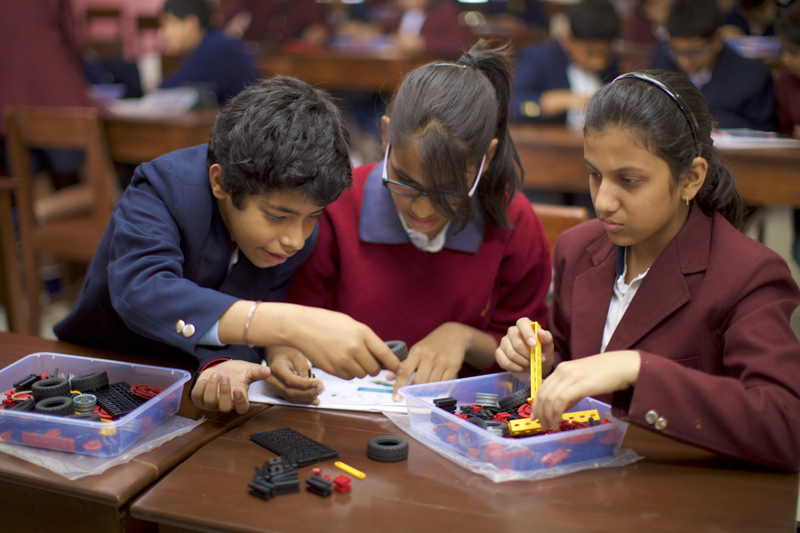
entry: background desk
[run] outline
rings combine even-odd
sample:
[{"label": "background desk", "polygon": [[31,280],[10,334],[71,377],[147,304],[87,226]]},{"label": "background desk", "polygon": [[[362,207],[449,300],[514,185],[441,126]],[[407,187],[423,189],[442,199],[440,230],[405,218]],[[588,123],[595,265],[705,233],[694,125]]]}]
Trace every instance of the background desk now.
[{"label": "background desk", "polygon": [[[2,497],[0,520],[0,530],[22,532],[45,531],[93,532],[136,531],[154,531],[156,526],[131,517],[128,509],[132,499],[205,444],[265,409],[264,405],[254,405],[248,413],[240,417],[215,413],[204,413],[194,407],[184,389],[182,402],[178,414],[195,420],[206,414],[210,418],[189,433],[181,436],[149,452],[140,455],[128,463],[114,467],[99,475],[89,476],[72,481],[50,471],[12,456],[0,453],[0,493]],[[64,343],[0,332],[0,367],[4,367],[31,353],[52,352],[122,360],[122,355],[79,347]],[[150,357],[144,356],[133,358],[124,358],[140,364],[165,364]],[[192,371],[187,361],[169,365]]]},{"label": "background desk", "polygon": [[189,111],[179,115],[155,117],[140,117],[124,116],[107,113],[103,115],[111,157],[114,162],[138,165],[175,150],[207,143],[215,120],[219,110],[215,109]]},{"label": "background desk", "polygon": [[[520,154],[523,166],[527,173],[524,180],[524,187],[531,189],[546,189],[564,192],[589,192],[589,186],[582,154],[583,148],[583,138],[581,134],[568,130],[562,126],[522,124],[510,124],[511,135]],[[745,201],[752,205],[791,205],[800,209],[800,149],[748,149],[723,151],[725,159],[733,172],[736,184]]]},{"label": "background desk", "polygon": [[[644,460],[626,467],[585,471],[545,481],[497,483],[466,470],[410,438],[409,460],[396,463],[379,463],[366,458],[367,441],[374,436],[388,434],[407,436],[383,415],[303,409],[288,407],[272,407],[208,444],[160,481],[130,507],[134,517],[160,523],[162,532],[183,530],[295,532],[299,531],[354,532],[545,531],[726,531],[794,531],[799,476],[754,469],[666,439],[639,428],[630,427],[623,445],[645,456]],[[304,479],[311,475],[311,467],[300,468],[301,492],[263,501],[248,494],[248,484],[253,478],[253,469],[275,455],[248,440],[250,434],[289,426],[341,452],[341,460],[367,473],[366,480],[352,479],[352,493],[322,498],[305,491]],[[336,476],[341,472],[330,462],[320,463],[324,473]]]},{"label": "background desk", "polygon": [[259,59],[261,73],[266,76],[284,75],[292,76],[327,90],[361,90],[375,92],[392,92],[399,84],[404,74],[417,66],[430,61],[428,57],[410,57],[397,53],[363,53],[328,51],[314,52],[284,52],[274,55],[264,55]]}]

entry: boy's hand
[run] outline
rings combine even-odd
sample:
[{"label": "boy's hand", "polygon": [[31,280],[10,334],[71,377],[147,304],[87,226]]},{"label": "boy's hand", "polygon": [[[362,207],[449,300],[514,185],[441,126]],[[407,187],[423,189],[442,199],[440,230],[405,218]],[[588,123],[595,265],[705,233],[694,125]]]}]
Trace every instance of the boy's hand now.
[{"label": "boy's hand", "polygon": [[318,368],[343,379],[362,378],[368,374],[375,377],[380,371],[382,366],[398,374],[402,373],[400,362],[388,346],[367,326],[342,313],[315,308],[305,307],[301,331],[291,337],[294,347],[299,350]]},{"label": "boy's hand", "polygon": [[291,402],[308,404],[319,405],[318,395],[324,391],[324,386],[321,380],[309,377],[309,370],[308,359],[297,350],[281,348],[282,349],[271,349],[268,358],[271,374],[266,382],[277,389],[281,397]]},{"label": "boy's hand", "polygon": [[259,364],[231,359],[210,368],[201,373],[191,393],[193,403],[202,410],[229,412],[235,408],[237,413],[242,414],[249,409],[248,390],[251,383],[261,380],[266,380],[270,375],[270,368]]},{"label": "boy's hand", "polygon": [[[408,356],[401,364],[404,373],[397,377],[393,392],[394,401],[400,401],[400,397],[397,393],[398,389],[407,384],[411,376],[416,372],[414,379],[415,384],[448,380],[456,378],[463,364],[468,346],[469,333],[464,330],[467,326],[457,323],[449,322],[439,326],[410,349]],[[394,379],[394,375],[388,375],[389,379]]]},{"label": "boy's hand", "polygon": [[[494,354],[499,366],[504,369],[513,372],[519,372],[528,371],[530,367],[530,348],[536,344],[531,320],[527,318],[520,318],[515,325],[509,328],[507,334],[501,341],[500,345]],[[541,328],[538,333],[538,338],[542,345],[542,375],[547,376],[552,369],[554,358],[554,344],[552,334]]]},{"label": "boy's hand", "polygon": [[545,431],[548,427],[558,430],[563,413],[570,409],[585,397],[606,394],[626,389],[636,384],[641,364],[641,358],[638,352],[633,350],[607,352],[575,360],[562,362],[548,378],[544,380],[537,393],[532,408],[531,418],[538,418]]}]

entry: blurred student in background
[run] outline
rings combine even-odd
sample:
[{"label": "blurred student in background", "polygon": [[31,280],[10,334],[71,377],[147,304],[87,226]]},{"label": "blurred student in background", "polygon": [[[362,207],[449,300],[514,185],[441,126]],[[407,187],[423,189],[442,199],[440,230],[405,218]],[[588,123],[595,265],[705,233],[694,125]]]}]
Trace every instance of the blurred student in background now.
[{"label": "blurred student in background", "polygon": [[164,51],[171,55],[186,56],[174,72],[162,82],[161,87],[166,88],[185,86],[207,87],[215,93],[218,103],[222,105],[246,86],[256,81],[259,76],[254,59],[245,49],[242,43],[228,37],[221,31],[210,27],[210,9],[207,0],[166,0],[160,19],[160,35],[164,43]]},{"label": "blurred student in background", "polygon": [[684,73],[703,94],[710,111],[721,128],[747,128],[770,131],[774,130],[775,99],[772,78],[769,69],[761,63],[743,57],[725,43],[719,32],[721,21],[721,13],[714,0],[676,0],[668,17],[667,26],[670,36],[668,45],[658,50],[652,60],[652,68]]},{"label": "blurred student in background", "polygon": [[569,123],[579,130],[582,126],[582,108],[595,91],[618,74],[618,60],[612,49],[612,42],[620,36],[620,19],[613,5],[607,0],[583,0],[569,12],[570,26],[569,32],[556,41],[530,47],[520,52],[514,78],[516,99],[512,103],[511,114],[513,118],[528,121]]},{"label": "blurred student in background", "polygon": [[628,42],[646,45],[654,45],[668,41],[668,35],[666,23],[673,0],[639,0],[634,8],[624,22],[623,39]]},{"label": "blurred student in background", "polygon": [[778,12],[776,0],[739,0],[736,8],[726,13],[723,20],[723,25],[721,29],[723,35],[774,36],[775,32],[774,24]]}]

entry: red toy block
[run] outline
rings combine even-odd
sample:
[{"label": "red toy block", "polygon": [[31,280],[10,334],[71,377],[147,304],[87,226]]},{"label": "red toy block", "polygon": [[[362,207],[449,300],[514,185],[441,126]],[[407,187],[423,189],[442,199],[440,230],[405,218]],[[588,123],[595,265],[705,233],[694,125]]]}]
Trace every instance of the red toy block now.
[{"label": "red toy block", "polygon": [[569,455],[564,449],[559,449],[552,452],[547,453],[540,459],[540,463],[541,463],[547,467],[550,468],[559,464],[565,460]]}]

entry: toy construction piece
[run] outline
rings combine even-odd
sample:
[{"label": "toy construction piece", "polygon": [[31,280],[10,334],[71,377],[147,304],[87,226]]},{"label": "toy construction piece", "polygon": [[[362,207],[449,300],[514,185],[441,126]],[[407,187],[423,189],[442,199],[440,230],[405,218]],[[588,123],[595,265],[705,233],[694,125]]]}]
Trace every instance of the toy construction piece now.
[{"label": "toy construction piece", "polygon": [[[542,431],[541,425],[538,419],[534,420],[527,418],[522,418],[517,420],[511,420],[508,422],[509,430],[509,436],[514,437],[518,437],[536,434]],[[572,423],[578,422],[588,424],[601,422],[599,412],[595,409],[591,410],[562,413],[562,421]]]},{"label": "toy construction piece", "polygon": [[530,361],[531,383],[531,395],[528,399],[528,403],[532,403],[542,382],[542,352],[541,343],[538,337],[538,332],[541,327],[535,320],[531,325],[533,329],[534,337],[536,344],[530,348]]}]

